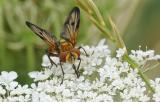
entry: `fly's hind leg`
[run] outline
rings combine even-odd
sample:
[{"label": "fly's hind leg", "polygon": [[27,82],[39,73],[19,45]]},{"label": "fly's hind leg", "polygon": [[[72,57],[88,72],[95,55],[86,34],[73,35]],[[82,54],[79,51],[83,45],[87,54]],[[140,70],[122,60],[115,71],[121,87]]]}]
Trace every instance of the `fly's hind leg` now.
[{"label": "fly's hind leg", "polygon": [[[54,54],[47,52],[47,55],[50,61],[51,65],[52,68],[53,64],[57,67],[57,64],[49,57],[51,56],[58,57],[59,55],[58,54]],[[60,65],[62,72],[62,80],[60,84],[63,84],[64,76],[65,73],[64,72],[61,61],[60,60]]]}]

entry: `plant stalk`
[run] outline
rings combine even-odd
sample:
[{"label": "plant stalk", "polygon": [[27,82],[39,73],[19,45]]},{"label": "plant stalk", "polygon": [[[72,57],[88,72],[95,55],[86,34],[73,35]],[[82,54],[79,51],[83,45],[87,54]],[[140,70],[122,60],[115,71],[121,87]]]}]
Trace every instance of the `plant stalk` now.
[{"label": "plant stalk", "polygon": [[148,87],[151,92],[155,93],[155,89],[151,86],[149,80],[145,75],[145,73],[144,75],[138,64],[132,59],[127,55],[124,55],[123,57],[125,61],[126,61],[130,64],[132,68],[136,68],[138,71],[138,73],[145,83],[147,87]]},{"label": "plant stalk", "polygon": [[[115,34],[113,35],[111,31],[107,29],[105,22],[103,19],[101,14],[97,7],[93,1],[94,0],[76,0],[77,4],[88,14],[89,18],[94,25],[102,32],[103,32],[108,39],[110,39],[114,44],[116,41],[117,45],[117,48],[125,48],[126,50],[126,47],[122,39],[116,26],[113,22],[111,18],[109,18],[109,22],[111,26],[113,31]],[[132,68],[137,68],[138,72],[138,73],[145,83],[149,89],[150,91],[154,93],[155,91],[153,87],[151,87],[150,83],[147,77],[143,73],[140,69],[137,63],[135,63],[135,61],[130,58],[127,53],[127,49],[126,52],[124,56],[123,55],[123,60],[128,62],[130,64]],[[90,14],[89,10],[93,10],[92,11]],[[93,15],[92,13],[93,11]],[[94,16],[95,15],[97,16]]]}]

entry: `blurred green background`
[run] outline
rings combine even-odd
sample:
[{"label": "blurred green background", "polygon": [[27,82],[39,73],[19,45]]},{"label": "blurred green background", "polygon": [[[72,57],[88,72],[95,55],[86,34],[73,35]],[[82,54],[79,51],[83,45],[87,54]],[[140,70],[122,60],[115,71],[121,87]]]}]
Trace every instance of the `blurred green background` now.
[{"label": "blurred green background", "polygon": [[[22,83],[27,83],[30,81],[27,75],[28,72],[35,70],[41,70],[41,65],[42,57],[45,53],[45,49],[47,48],[46,44],[29,29],[28,29],[24,22],[27,20],[44,28],[54,33],[58,38],[65,19],[69,12],[76,4],[74,0],[0,0],[0,71],[9,71],[13,70],[19,73],[19,81]],[[146,45],[148,49],[155,49],[156,53],[160,53],[160,5],[160,0],[94,0],[107,22],[107,18],[110,14],[112,16],[124,40],[128,50],[135,49],[139,49],[140,44],[142,49],[146,50]],[[81,11],[81,19],[80,30],[78,38],[78,45],[83,44],[93,45],[98,44],[99,40],[103,38],[100,31],[91,23],[83,11]],[[155,71],[160,74],[160,72]]]}]

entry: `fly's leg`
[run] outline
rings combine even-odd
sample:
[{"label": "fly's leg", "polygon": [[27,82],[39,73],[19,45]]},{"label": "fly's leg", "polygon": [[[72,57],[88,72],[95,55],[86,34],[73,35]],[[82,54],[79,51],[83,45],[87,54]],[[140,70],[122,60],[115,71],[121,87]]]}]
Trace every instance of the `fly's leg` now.
[{"label": "fly's leg", "polygon": [[[54,64],[57,68],[57,64],[49,57],[51,56],[58,57],[59,55],[58,54],[54,54],[50,53],[47,52],[47,55],[51,63],[51,68],[53,65]],[[62,80],[60,84],[63,84],[64,76],[65,73],[64,72],[61,61],[60,60],[60,65],[62,73]]]},{"label": "fly's leg", "polygon": [[86,56],[89,56],[83,47],[80,46],[78,49],[81,49],[85,52]]},{"label": "fly's leg", "polygon": [[81,63],[81,58],[78,58],[79,61],[80,59],[77,69],[79,72],[79,68]]},{"label": "fly's leg", "polygon": [[74,64],[72,66],[75,71],[75,72],[77,76],[78,79],[80,76],[79,68],[81,63],[81,59],[79,57],[78,60],[80,60],[77,68],[76,67]]},{"label": "fly's leg", "polygon": [[81,58],[78,58],[78,60],[80,60],[78,65],[77,70],[79,74],[80,77],[80,74],[79,69],[81,62]]},{"label": "fly's leg", "polygon": [[53,56],[57,57],[59,55],[55,54],[54,54],[47,52],[47,55],[49,60],[51,64],[51,67],[49,68],[52,68],[53,64],[57,67],[57,64],[49,57]]},{"label": "fly's leg", "polygon": [[60,60],[60,65],[62,72],[62,80],[60,84],[63,84],[64,76],[65,73],[64,72],[61,61]]},{"label": "fly's leg", "polygon": [[75,65],[73,64],[72,66],[74,70],[77,77],[78,79],[80,75],[78,70],[77,70]]}]

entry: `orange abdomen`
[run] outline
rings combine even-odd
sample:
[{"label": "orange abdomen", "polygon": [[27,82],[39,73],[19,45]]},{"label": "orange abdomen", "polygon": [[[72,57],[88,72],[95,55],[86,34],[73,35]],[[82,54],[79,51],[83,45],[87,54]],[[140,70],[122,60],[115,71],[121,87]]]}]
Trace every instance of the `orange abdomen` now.
[{"label": "orange abdomen", "polygon": [[76,48],[73,48],[71,52],[74,53],[76,53],[79,59],[80,55],[80,50]]},{"label": "orange abdomen", "polygon": [[72,56],[76,58],[74,59],[78,59],[80,56],[80,50],[75,48],[74,48],[70,51],[60,52],[60,53],[59,57],[61,62],[65,62],[69,60],[71,57]]},{"label": "orange abdomen", "polygon": [[66,60],[67,52],[60,52],[60,53],[59,57],[61,62],[66,62]]}]

